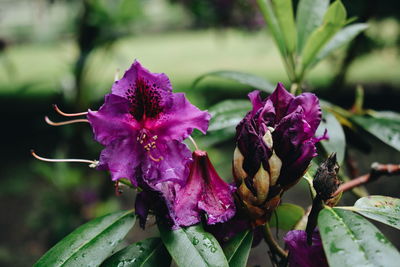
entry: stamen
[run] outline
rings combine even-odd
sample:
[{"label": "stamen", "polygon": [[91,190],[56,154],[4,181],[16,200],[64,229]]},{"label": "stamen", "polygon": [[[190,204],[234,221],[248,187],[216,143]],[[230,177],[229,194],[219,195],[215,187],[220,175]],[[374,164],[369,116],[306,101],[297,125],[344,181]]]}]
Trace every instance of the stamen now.
[{"label": "stamen", "polygon": [[50,120],[47,116],[45,116],[45,120],[49,125],[56,126],[60,126],[70,124],[82,122],[84,122],[88,123],[89,121],[86,119],[79,119],[67,121],[61,122],[54,122]]},{"label": "stamen", "polygon": [[153,157],[149,151],[148,150],[148,155],[150,158],[152,160],[156,162],[158,162],[164,159],[163,158],[161,155],[158,159],[157,157],[157,159]]},{"label": "stamen", "polygon": [[200,150],[199,149],[194,139],[189,135],[188,137],[189,139],[193,144],[196,150]]},{"label": "stamen", "polygon": [[95,160],[77,159],[55,159],[45,158],[37,155],[34,151],[35,150],[31,150],[31,152],[32,156],[39,160],[49,162],[71,162],[84,163],[88,163],[90,164],[89,167],[94,168],[99,164],[99,161]]},{"label": "stamen", "polygon": [[121,69],[117,68],[114,75],[114,81],[118,81],[119,79],[119,74],[120,70]]},{"label": "stamen", "polygon": [[78,116],[87,115],[88,113],[88,112],[72,113],[66,113],[60,110],[56,104],[53,104],[53,108],[54,108],[56,112],[63,116],[70,117]]}]

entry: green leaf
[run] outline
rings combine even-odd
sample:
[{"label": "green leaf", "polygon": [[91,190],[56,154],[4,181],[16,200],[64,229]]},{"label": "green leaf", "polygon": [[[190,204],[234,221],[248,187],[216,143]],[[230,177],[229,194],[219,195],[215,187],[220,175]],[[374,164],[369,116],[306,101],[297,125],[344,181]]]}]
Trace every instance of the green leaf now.
[{"label": "green leaf", "polygon": [[260,77],[252,74],[242,72],[232,71],[214,71],[216,72],[212,72],[204,74],[199,77],[194,81],[193,86],[194,87],[202,80],[207,77],[216,77],[223,78],[235,81],[245,85],[248,85],[257,89],[259,89],[268,93],[272,93],[275,88],[275,86],[271,83]]},{"label": "green leaf", "polygon": [[251,110],[251,105],[250,101],[246,100],[225,100],[211,107],[209,111],[212,117],[210,121],[210,125],[209,126],[208,131],[214,131],[223,129],[228,128],[235,128],[237,124],[241,121],[248,111]]},{"label": "green leaf", "polygon": [[340,164],[344,161],[346,143],[345,136],[343,129],[341,125],[333,114],[323,109],[323,119],[317,130],[316,135],[318,136],[322,136],[326,128],[328,132],[329,139],[321,141],[321,144],[326,152],[329,154],[336,151],[337,159],[338,163]]},{"label": "green leaf", "polygon": [[133,244],[123,249],[116,253],[105,261],[101,266],[108,267],[150,267],[154,266],[161,267],[169,267],[171,263],[171,258],[163,244],[160,238],[149,238],[142,241]]},{"label": "green leaf", "polygon": [[166,226],[159,222],[159,228],[161,237],[168,251],[178,266],[184,267],[188,266],[193,267],[225,267],[229,266],[223,251],[218,242],[213,236],[213,235],[205,231],[201,225],[195,225],[190,227],[177,229],[178,230],[171,230]]},{"label": "green leaf", "polygon": [[336,1],[330,5],[323,19],[324,23],[313,32],[307,41],[305,45],[304,49],[302,53],[302,69],[304,70],[314,61],[317,54],[323,47],[344,25],[346,21],[346,11],[343,5],[340,1]]},{"label": "green leaf", "polygon": [[329,0],[300,0],[298,5],[296,17],[297,33],[297,51],[299,55],[301,53],[306,42],[311,33],[322,24],[323,20],[323,15],[326,11],[329,5]]},{"label": "green leaf", "polygon": [[233,267],[246,267],[247,262],[251,248],[253,240],[253,232],[248,230],[241,232],[236,235],[224,246],[223,250],[230,266]]},{"label": "green leaf", "polygon": [[397,266],[400,261],[400,254],[395,248],[377,228],[371,223],[358,214],[348,211],[333,208],[325,208],[319,213],[318,224],[325,253],[327,257],[330,266],[352,267],[357,266],[369,267],[384,266]]},{"label": "green leaf", "polygon": [[294,204],[288,203],[284,203],[280,205],[279,205],[271,217],[270,221],[269,222],[270,227],[278,227],[279,229],[286,230],[292,230],[295,226],[302,218],[304,214],[304,209],[300,206]]},{"label": "green leaf", "polygon": [[396,228],[400,230],[400,199],[384,196],[367,196],[369,197],[364,197],[357,200],[351,210],[358,212],[364,216],[391,226]]},{"label": "green leaf", "polygon": [[359,126],[365,130],[385,143],[399,151],[400,151],[400,120],[393,117],[385,117],[383,116],[377,117],[354,115],[350,119]]},{"label": "green leaf", "polygon": [[297,37],[296,32],[296,28],[294,20],[293,9],[292,4],[292,0],[272,0],[274,9],[275,11],[279,26],[282,32],[283,37],[285,41],[285,45],[288,53],[294,52],[296,47],[296,39]]},{"label": "green leaf", "polygon": [[364,23],[358,23],[345,27],[335,34],[333,38],[328,42],[318,54],[315,59],[311,64],[314,65],[327,56],[335,50],[341,47],[346,44],[352,40],[360,33],[365,30],[368,26],[368,24]]},{"label": "green leaf", "polygon": [[257,2],[260,8],[260,10],[268,26],[277,45],[280,52],[283,57],[286,57],[287,52],[286,49],[284,37],[278,21],[275,14],[270,0],[257,0]]},{"label": "green leaf", "polygon": [[43,256],[39,260],[34,266],[99,266],[102,261],[115,252],[113,251],[133,226],[135,222],[135,216],[133,211],[120,211],[97,218],[81,226],[74,231],[58,243]]}]

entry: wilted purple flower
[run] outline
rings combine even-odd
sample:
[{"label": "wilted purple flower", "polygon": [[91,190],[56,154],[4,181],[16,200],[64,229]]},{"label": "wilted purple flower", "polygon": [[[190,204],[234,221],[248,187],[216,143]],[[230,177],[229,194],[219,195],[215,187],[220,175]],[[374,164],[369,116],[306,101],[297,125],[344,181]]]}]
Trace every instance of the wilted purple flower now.
[{"label": "wilted purple flower", "polygon": [[321,239],[318,231],[314,231],[312,238],[312,245],[307,245],[307,235],[305,231],[299,230],[294,230],[288,232],[284,238],[285,243],[286,247],[289,251],[289,266],[304,267],[325,267],[329,266],[324,252]]},{"label": "wilted purple flower", "polygon": [[[87,117],[93,129],[95,139],[105,147],[101,153],[98,168],[102,170],[108,170],[111,174],[113,181],[123,178],[129,179],[133,185],[152,190],[151,195],[158,194],[163,197],[170,212],[173,210],[172,203],[177,190],[184,185],[189,173],[188,165],[192,160],[190,150],[182,141],[190,135],[195,127],[204,133],[207,131],[210,114],[200,110],[189,102],[183,93],[172,93],[172,88],[168,77],[164,74],[151,73],[147,69],[143,68],[139,62],[135,61],[125,73],[122,79],[114,83],[111,94],[105,95],[105,102],[98,111],[89,111]],[[142,194],[137,204],[141,207],[141,214],[146,214],[148,207],[141,206],[141,199],[148,199]]]},{"label": "wilted purple flower", "polygon": [[322,139],[314,137],[317,128],[321,120],[322,115],[318,99],[314,94],[304,93],[296,97],[290,94],[280,82],[274,92],[266,99],[262,101],[259,91],[253,91],[249,95],[253,108],[238,125],[236,136],[237,148],[235,149],[233,166],[235,180],[238,188],[237,192],[241,200],[247,208],[253,220],[259,220],[259,224],[264,223],[272,210],[279,204],[281,194],[297,182],[305,172],[312,158],[316,156],[316,150],[315,143]]},{"label": "wilted purple flower", "polygon": [[189,177],[186,184],[177,194],[174,208],[176,216],[176,222],[181,226],[188,226],[200,222],[202,213],[206,214],[207,223],[212,224],[224,222],[234,216],[235,212],[235,207],[232,192],[235,189],[220,178],[210,161],[206,152],[198,150],[193,152],[193,162],[190,169]]},{"label": "wilted purple flower", "polygon": [[111,94],[106,95],[105,102],[98,111],[88,111],[88,119],[93,129],[95,139],[105,147],[100,156],[99,169],[110,171],[113,180],[124,178],[130,179],[133,184],[137,185],[136,173],[140,167],[143,176],[150,181],[158,182],[162,181],[173,180],[184,182],[187,176],[183,174],[187,168],[186,163],[191,160],[190,150],[182,142],[196,128],[205,133],[207,128],[210,115],[200,110],[187,101],[183,93],[172,93],[172,88],[168,77],[164,74],[150,73],[147,69],[143,68],[139,62],[135,61],[131,67],[125,73],[122,79],[114,83]]}]

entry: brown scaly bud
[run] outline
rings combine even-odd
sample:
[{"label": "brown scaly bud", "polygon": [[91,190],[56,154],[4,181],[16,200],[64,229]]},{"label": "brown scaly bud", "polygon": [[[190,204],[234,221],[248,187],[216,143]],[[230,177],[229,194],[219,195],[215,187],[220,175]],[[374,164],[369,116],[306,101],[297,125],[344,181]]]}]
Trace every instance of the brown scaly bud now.
[{"label": "brown scaly bud", "polygon": [[306,225],[307,241],[310,246],[312,242],[312,234],[317,224],[317,220],[319,212],[323,209],[324,205],[335,206],[339,199],[341,195],[333,196],[340,184],[340,181],[337,176],[340,167],[337,162],[336,153],[332,153],[319,167],[314,177],[313,186],[316,192],[316,197],[314,198],[312,208],[308,218],[307,227]]},{"label": "brown scaly bud", "polygon": [[336,153],[332,153],[319,167],[315,175],[313,182],[313,186],[317,193],[324,202],[332,198],[333,193],[337,190],[340,184],[340,181],[337,176],[340,167],[337,162]]}]

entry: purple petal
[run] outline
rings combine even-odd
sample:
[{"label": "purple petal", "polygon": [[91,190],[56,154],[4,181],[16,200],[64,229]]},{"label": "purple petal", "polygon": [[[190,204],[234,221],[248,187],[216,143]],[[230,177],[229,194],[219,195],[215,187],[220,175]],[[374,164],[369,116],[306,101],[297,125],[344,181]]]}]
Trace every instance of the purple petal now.
[{"label": "purple petal", "polygon": [[196,150],[193,154],[194,163],[193,162],[187,183],[183,189],[178,192],[175,204],[175,211],[177,218],[176,220],[179,225],[186,226],[192,225],[199,222],[201,218],[201,213],[205,212],[207,216],[207,224],[213,224],[226,221],[232,217],[235,213],[235,208],[230,185],[223,181],[216,172],[209,159],[206,152]]},{"label": "purple petal", "polygon": [[280,183],[284,189],[287,189],[297,182],[304,174],[308,167],[312,159],[312,158],[316,156],[316,149],[315,145],[312,141],[308,141],[303,144],[297,151],[293,153],[295,157],[292,157],[291,161],[285,161],[282,166],[280,175],[278,181],[279,185]]},{"label": "purple petal", "polygon": [[290,104],[289,108],[288,109],[288,113],[290,113],[296,110],[299,106],[302,108],[303,112],[304,119],[306,120],[311,127],[311,130],[314,134],[317,129],[319,125],[322,118],[322,114],[318,99],[314,94],[310,93],[303,93],[295,98]]},{"label": "purple petal", "polygon": [[322,242],[318,231],[314,231],[312,238],[313,242],[310,247],[307,243],[307,235],[305,231],[299,230],[294,230],[288,232],[284,238],[286,246],[289,251],[289,265],[299,267],[329,267],[323,249]]},{"label": "purple petal", "polygon": [[263,140],[263,133],[254,128],[254,124],[252,120],[243,120],[241,124],[237,128],[238,135],[237,140],[237,144],[240,151],[244,157],[243,165],[242,167],[247,174],[252,177],[256,174],[260,167],[262,162],[267,168],[269,158],[272,154],[272,152],[267,146]]},{"label": "purple petal", "polygon": [[89,111],[87,117],[92,127],[93,132],[96,140],[103,145],[107,145],[117,139],[124,138],[131,135],[136,131],[140,130],[140,125],[135,121],[129,113],[129,102],[125,99],[115,95],[109,94],[105,96],[105,102],[98,111]]},{"label": "purple petal", "polygon": [[254,116],[259,109],[263,107],[263,102],[261,98],[261,94],[260,91],[256,90],[248,94],[248,96],[252,104],[253,108],[251,112],[251,115]]},{"label": "purple petal", "polygon": [[[187,178],[189,174],[188,164],[192,161],[191,153],[188,147],[183,143],[174,140],[166,143],[160,142],[156,149],[150,151],[151,157],[148,155],[143,159],[142,166],[142,172],[146,182],[154,187],[159,183],[166,181],[172,181],[181,185],[185,184]],[[163,160],[155,161],[153,159],[162,159]]]},{"label": "purple petal", "polygon": [[125,73],[122,79],[115,82],[112,88],[112,93],[127,99],[130,103],[131,108],[130,111],[133,116],[139,121],[145,118],[155,118],[166,109],[167,109],[171,106],[172,96],[172,87],[168,78],[165,74],[152,73],[140,65],[139,61],[135,61],[129,69]]},{"label": "purple petal", "polygon": [[138,193],[136,197],[135,204],[135,214],[137,214],[139,218],[139,222],[142,229],[146,228],[145,227],[146,222],[150,207],[150,203],[154,200],[148,191],[143,191],[139,193]]},{"label": "purple petal", "polygon": [[276,116],[276,121],[280,121],[287,113],[287,111],[291,102],[293,101],[294,97],[294,96],[287,91],[284,87],[282,83],[278,83],[277,87],[276,88],[272,94],[267,99],[271,100],[275,108]]},{"label": "purple petal", "polygon": [[140,163],[143,159],[144,154],[143,147],[137,142],[135,137],[130,137],[122,139],[117,139],[112,142],[106,146],[101,153],[98,168],[100,170],[108,170],[110,173],[113,181],[123,178],[127,178],[131,181],[133,185],[137,186],[136,176],[135,178],[136,169]]},{"label": "purple petal", "polygon": [[206,133],[211,115],[208,112],[199,110],[199,109],[188,101],[183,93],[175,93],[173,96],[173,104],[170,109],[166,110],[158,120],[154,120],[147,122],[147,127],[156,129],[156,133],[161,139],[170,140],[176,140],[181,141],[188,137],[192,133],[194,128],[196,128],[202,132]]}]

